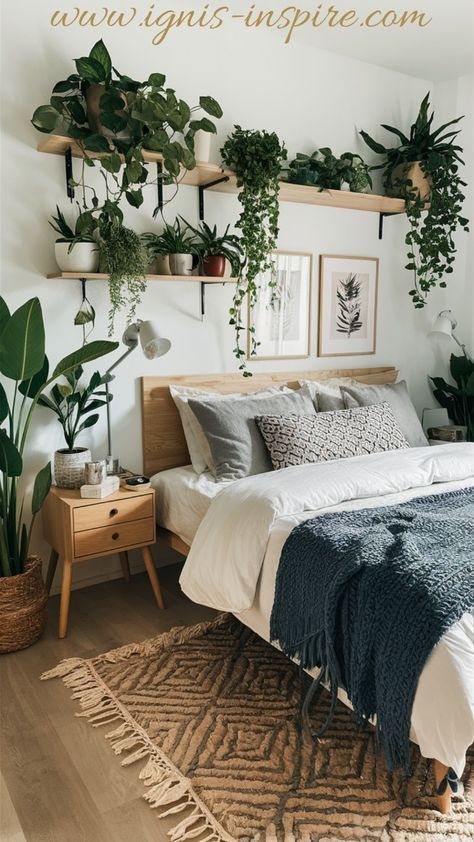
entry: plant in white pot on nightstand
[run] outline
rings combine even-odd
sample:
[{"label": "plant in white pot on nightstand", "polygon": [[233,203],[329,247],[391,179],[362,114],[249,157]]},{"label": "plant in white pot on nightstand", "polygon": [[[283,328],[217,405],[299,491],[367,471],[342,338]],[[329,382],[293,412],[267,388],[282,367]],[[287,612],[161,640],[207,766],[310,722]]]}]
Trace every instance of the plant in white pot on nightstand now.
[{"label": "plant in white pot on nightstand", "polygon": [[84,470],[86,462],[92,461],[89,448],[77,446],[76,441],[83,431],[94,426],[99,419],[98,410],[105,406],[112,398],[103,387],[112,378],[108,374],[101,376],[98,371],[93,374],[87,386],[81,386],[79,382],[83,374],[83,366],[79,366],[65,375],[66,383],[55,383],[48,397],[43,393],[38,400],[39,405],[46,407],[55,413],[62,428],[67,447],[56,451],[54,457],[54,474],[56,485],[62,488],[79,488],[84,482]]},{"label": "plant in white pot on nightstand", "polygon": [[57,239],[55,245],[55,257],[59,268],[63,272],[93,273],[97,271],[99,256],[98,245],[93,236],[97,223],[90,212],[79,212],[74,229],[69,225],[58,206],[56,210],[57,215],[52,217],[50,224],[54,231],[60,235]]},{"label": "plant in white pot on nightstand", "polygon": [[13,651],[31,645],[44,630],[46,595],[41,572],[41,559],[28,553],[35,518],[42,506],[51,485],[50,462],[44,465],[33,480],[30,515],[19,493],[18,484],[25,471],[25,454],[32,417],[44,389],[54,383],[60,376],[69,374],[80,366],[116,349],[118,343],[97,341],[85,345],[62,359],[50,374],[48,361],[45,355],[45,333],[40,301],[36,298],[31,299],[11,315],[5,300],[0,297],[0,372],[6,388],[0,383],[0,469],[1,473],[0,516],[0,652]]}]

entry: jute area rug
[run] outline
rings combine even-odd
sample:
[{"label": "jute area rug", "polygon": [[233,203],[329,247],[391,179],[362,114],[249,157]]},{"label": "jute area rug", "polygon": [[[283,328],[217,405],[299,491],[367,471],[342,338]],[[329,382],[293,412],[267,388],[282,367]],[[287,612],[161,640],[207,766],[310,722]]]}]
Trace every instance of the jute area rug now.
[{"label": "jute area rug", "polygon": [[[408,780],[388,774],[381,756],[374,757],[372,735],[356,727],[351,712],[340,703],[332,726],[318,745],[302,737],[299,725],[300,675],[293,663],[255,635],[249,635],[235,619],[224,614],[212,622],[189,628],[178,628],[143,643],[130,645],[90,660],[69,659],[42,677],[62,676],[83,710],[79,714],[95,726],[103,724],[109,743],[124,765],[136,763],[146,789],[144,797],[159,815],[177,816],[171,842],[254,840],[273,842],[349,842],[380,840],[384,842],[466,842],[473,839],[474,805],[467,795],[455,802],[452,813],[445,817],[434,808],[432,775],[429,764],[413,746],[413,776]],[[327,714],[327,702],[323,699],[316,708],[315,725]]]}]

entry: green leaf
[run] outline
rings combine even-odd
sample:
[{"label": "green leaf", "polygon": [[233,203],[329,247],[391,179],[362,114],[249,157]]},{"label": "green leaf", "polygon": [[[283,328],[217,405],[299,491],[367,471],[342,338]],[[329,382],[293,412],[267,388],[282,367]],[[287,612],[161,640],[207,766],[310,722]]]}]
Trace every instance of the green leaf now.
[{"label": "green leaf", "polygon": [[387,151],[385,147],[381,144],[372,139],[365,131],[360,131],[360,134],[370,149],[378,154],[386,154]]},{"label": "green leaf", "polygon": [[102,39],[93,46],[89,54],[89,58],[96,61],[103,68],[104,74],[104,79],[108,81],[111,77],[112,67],[112,63],[110,55]]},{"label": "green leaf", "polygon": [[396,135],[401,141],[403,145],[409,144],[409,139],[398,129],[391,126],[385,124],[381,124],[383,128],[387,131]]},{"label": "green leaf", "polygon": [[201,96],[199,102],[202,109],[212,116],[216,118],[220,118],[224,115],[221,107],[217,101],[213,98],[209,96]]},{"label": "green leaf", "polygon": [[84,345],[76,351],[68,355],[59,362],[53,372],[52,380],[76,368],[77,366],[82,365],[105,355],[117,349],[120,343],[102,340],[98,340]]},{"label": "green leaf", "polygon": [[78,74],[85,80],[93,84],[99,84],[107,81],[107,75],[103,66],[100,62],[93,58],[87,57],[82,57],[75,60],[75,64]]},{"label": "green leaf", "polygon": [[28,379],[40,371],[44,363],[45,335],[41,307],[38,298],[33,298],[20,307],[9,319],[0,337],[0,371],[9,378],[20,381]]},{"label": "green leaf", "polygon": [[48,359],[45,355],[42,368],[31,378],[25,380],[20,383],[19,388],[20,393],[30,398],[34,398],[44,386],[48,379],[49,365]]},{"label": "green leaf", "polygon": [[39,472],[36,476],[32,496],[32,515],[36,514],[39,512],[50,489],[52,480],[51,475],[51,466],[49,461]]},{"label": "green leaf", "polygon": [[54,132],[58,125],[61,119],[60,115],[56,109],[50,105],[42,105],[37,108],[34,113],[31,121],[35,128],[41,132],[48,133]]},{"label": "green leaf", "polygon": [[147,85],[156,88],[162,88],[166,80],[166,75],[159,73],[153,73],[148,77]]},{"label": "green leaf", "polygon": [[96,415],[89,416],[80,426],[77,431],[77,435],[85,429],[94,426],[97,422],[99,418],[99,414],[94,414]]},{"label": "green leaf", "polygon": [[21,475],[23,466],[21,454],[19,452],[14,443],[9,437],[4,429],[0,429],[0,471],[9,477],[17,477]]},{"label": "green leaf", "polygon": [[143,202],[143,194],[141,190],[127,190],[125,195],[128,202],[132,207],[139,208]]},{"label": "green leaf", "polygon": [[105,137],[96,133],[85,139],[85,149],[96,152],[110,153],[111,149],[109,143]]},{"label": "green leaf", "polygon": [[0,295],[0,336],[10,317],[10,312],[8,307],[4,299]]},{"label": "green leaf", "polygon": [[107,172],[111,173],[115,173],[119,172],[122,165],[121,157],[116,153],[111,154],[113,155],[101,157],[101,165]]},{"label": "green leaf", "polygon": [[9,413],[9,406],[7,397],[3,386],[0,382],[0,423],[3,422]]}]

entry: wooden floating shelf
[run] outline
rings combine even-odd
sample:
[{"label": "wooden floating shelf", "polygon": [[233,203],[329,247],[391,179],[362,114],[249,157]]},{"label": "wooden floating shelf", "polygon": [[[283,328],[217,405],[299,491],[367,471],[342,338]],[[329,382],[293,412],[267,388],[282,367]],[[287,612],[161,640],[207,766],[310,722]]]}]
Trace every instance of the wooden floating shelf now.
[{"label": "wooden floating shelf", "polygon": [[[179,275],[164,275],[148,274],[144,277],[150,281],[175,282],[194,282],[208,284],[215,284],[236,283],[236,278],[188,275],[183,276]],[[110,276],[105,273],[91,273],[69,272],[55,272],[46,274],[46,279],[69,279],[100,280],[108,280]]]},{"label": "wooden floating shelf", "polygon": [[[362,211],[368,211],[383,214],[403,214],[405,210],[405,200],[373,194],[334,190],[320,191],[315,187],[284,182],[280,182],[279,201]],[[207,188],[212,191],[234,194],[238,192],[235,175],[232,171],[222,169],[216,165],[198,162],[192,171],[182,170],[179,183]],[[38,143],[38,151],[63,156],[70,147],[73,158],[83,158],[82,150],[72,138],[54,135],[48,135]],[[144,151],[143,156],[146,162],[162,163],[162,154]],[[216,184],[211,183],[225,177],[229,179]],[[101,154],[91,153],[90,158],[99,158]]]}]

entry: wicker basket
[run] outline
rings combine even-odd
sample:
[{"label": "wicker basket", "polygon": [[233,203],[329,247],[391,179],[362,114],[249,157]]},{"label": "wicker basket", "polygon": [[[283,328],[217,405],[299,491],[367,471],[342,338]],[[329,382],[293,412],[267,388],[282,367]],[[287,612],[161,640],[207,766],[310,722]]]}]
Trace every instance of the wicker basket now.
[{"label": "wicker basket", "polygon": [[46,621],[46,608],[47,594],[42,576],[42,566],[41,561],[36,555],[28,558],[23,574],[6,577],[0,577],[0,653],[6,653],[26,648],[35,642],[43,633]]},{"label": "wicker basket", "polygon": [[59,450],[54,453],[54,476],[55,482],[58,487],[71,489],[78,488],[84,484],[84,470],[86,462],[91,462],[91,453],[89,449],[85,448],[77,448],[72,452],[65,450]]}]

